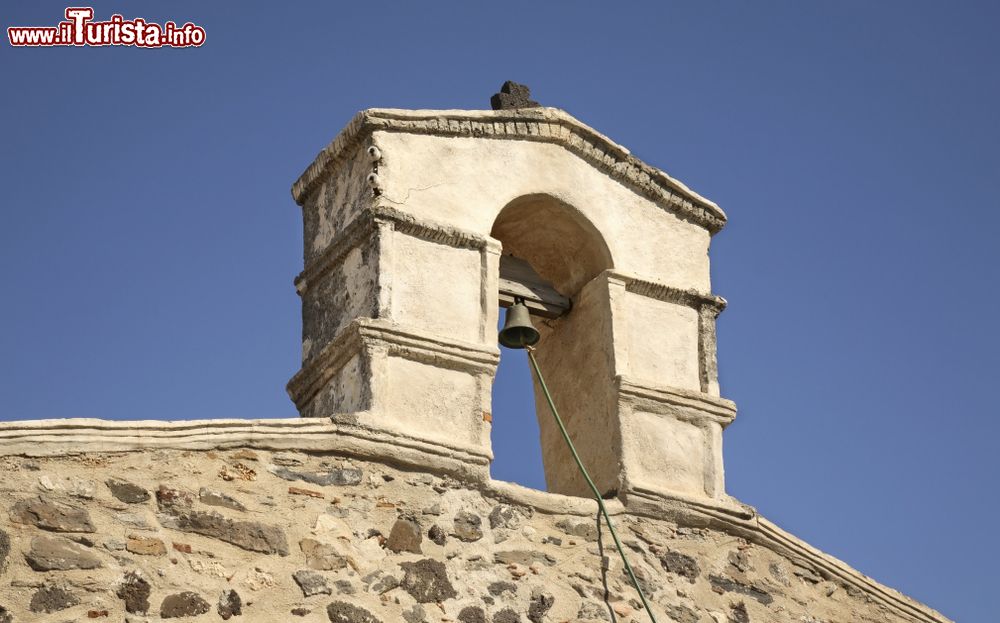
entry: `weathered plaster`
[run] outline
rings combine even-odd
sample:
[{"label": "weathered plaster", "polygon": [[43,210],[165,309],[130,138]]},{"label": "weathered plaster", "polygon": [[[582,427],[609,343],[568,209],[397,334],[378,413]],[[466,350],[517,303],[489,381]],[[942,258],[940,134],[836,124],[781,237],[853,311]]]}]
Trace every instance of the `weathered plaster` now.
[{"label": "weathered plaster", "polygon": [[[499,253],[513,253],[573,302],[569,313],[543,325],[538,354],[565,418],[603,490],[617,492],[659,475],[659,486],[643,489],[722,496],[721,435],[713,428],[632,414],[618,397],[615,379],[719,396],[713,321],[725,302],[710,292],[708,250],[710,237],[726,220],[718,207],[560,110],[540,109],[508,111],[365,111],[355,118],[294,184],[293,195],[302,206],[307,241],[315,241],[296,285],[304,300],[303,369],[289,384],[289,392],[305,417],[329,417],[367,429],[384,430],[421,445],[456,444],[472,454],[488,458],[491,384],[495,369]],[[583,487],[549,418],[540,418],[548,488],[563,493],[580,493]],[[635,442],[621,433],[625,429],[660,441],[682,432],[695,447],[688,453],[656,447],[628,450]],[[358,339],[358,319],[389,333]],[[357,192],[363,182],[370,189],[367,198]],[[404,334],[415,337],[401,345],[395,337]],[[448,358],[431,354],[449,350]]]}]

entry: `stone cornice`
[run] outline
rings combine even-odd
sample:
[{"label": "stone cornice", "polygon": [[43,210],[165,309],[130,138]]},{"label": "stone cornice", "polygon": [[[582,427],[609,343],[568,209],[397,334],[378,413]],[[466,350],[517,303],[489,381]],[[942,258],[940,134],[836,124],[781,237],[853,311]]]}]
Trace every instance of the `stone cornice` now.
[{"label": "stone cornice", "polygon": [[305,406],[346,361],[361,351],[363,343],[380,344],[391,353],[413,360],[431,362],[443,368],[481,372],[492,372],[500,360],[497,347],[487,348],[474,344],[448,340],[426,334],[403,330],[384,321],[375,319],[359,318],[353,321],[314,357],[310,358],[288,383],[287,388],[288,394],[298,407]]},{"label": "stone cornice", "polygon": [[475,448],[454,443],[429,443],[383,430],[374,430],[352,424],[338,423],[326,418],[258,419],[254,420],[222,419],[179,421],[116,421],[77,418],[71,419],[0,423],[0,456],[64,456],[84,454],[129,452],[148,450],[223,450],[237,448],[315,452],[336,452],[377,461],[391,455],[397,457],[400,463],[423,465],[427,454],[449,456],[469,465],[487,465],[490,459]]},{"label": "stone cornice", "polygon": [[[181,421],[114,421],[91,419],[68,419],[8,422],[0,422],[0,456],[57,456],[88,455],[158,449],[192,451],[243,448],[348,454],[354,456],[373,456],[371,443],[391,443],[388,439],[378,440],[362,431],[335,424],[326,419],[289,419],[246,420],[224,419]],[[836,558],[826,554],[795,537],[730,497],[711,502],[658,495],[647,499],[629,499],[624,507],[618,500],[606,501],[610,514],[617,516],[631,514],[671,521],[683,526],[705,527],[748,539],[811,569],[821,576],[861,591],[869,598],[908,620],[921,623],[950,623],[943,615],[868,577]],[[594,517],[594,501],[529,489],[515,484],[488,480],[465,483],[496,499],[530,507],[538,512]],[[477,456],[468,459],[484,460]]]},{"label": "stone cornice", "polygon": [[313,259],[295,279],[296,290],[301,295],[311,284],[316,282],[342,259],[344,255],[357,246],[365,239],[374,234],[380,223],[390,223],[395,231],[428,241],[459,248],[480,250],[489,246],[492,242],[487,237],[432,221],[419,218],[388,206],[374,205],[364,209],[341,230],[318,256]]},{"label": "stone cornice", "polygon": [[727,399],[713,396],[705,393],[673,387],[654,385],[619,375],[616,380],[619,393],[635,400],[655,403],[697,414],[719,423],[724,427],[729,425],[736,417],[737,409],[735,403]]},{"label": "stone cornice", "polygon": [[312,190],[347,153],[375,131],[397,132],[452,137],[467,137],[544,142],[558,144],[666,210],[702,226],[714,234],[725,225],[726,215],[716,204],[698,194],[664,172],[641,161],[623,147],[561,110],[552,107],[496,111],[371,109],[358,113],[304,171],[292,187],[293,198],[301,206]]},{"label": "stone cornice", "polygon": [[115,421],[95,419],[74,418],[0,423],[0,455],[56,456],[98,452],[121,452],[160,448],[194,450],[249,446],[279,449],[319,449],[327,447],[331,424],[328,420],[314,420],[298,418],[253,420],[223,419],[179,421]]},{"label": "stone cornice", "polygon": [[698,309],[707,308],[716,315],[725,309],[727,302],[724,298],[710,293],[704,293],[691,289],[686,290],[647,280],[613,270],[606,271],[608,277],[624,283],[626,291],[662,301],[674,303]]}]

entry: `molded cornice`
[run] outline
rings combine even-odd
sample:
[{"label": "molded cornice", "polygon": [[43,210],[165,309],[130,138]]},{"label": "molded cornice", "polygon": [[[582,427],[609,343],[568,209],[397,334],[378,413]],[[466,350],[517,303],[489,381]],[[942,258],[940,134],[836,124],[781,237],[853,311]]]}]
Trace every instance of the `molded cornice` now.
[{"label": "molded cornice", "polygon": [[501,111],[372,109],[359,112],[306,169],[292,187],[293,198],[301,206],[311,192],[350,151],[375,131],[396,132],[452,137],[466,137],[544,142],[558,144],[671,213],[702,226],[714,234],[725,225],[727,217],[720,207],[662,171],[639,160],[625,148],[561,110],[554,108],[530,108]]}]

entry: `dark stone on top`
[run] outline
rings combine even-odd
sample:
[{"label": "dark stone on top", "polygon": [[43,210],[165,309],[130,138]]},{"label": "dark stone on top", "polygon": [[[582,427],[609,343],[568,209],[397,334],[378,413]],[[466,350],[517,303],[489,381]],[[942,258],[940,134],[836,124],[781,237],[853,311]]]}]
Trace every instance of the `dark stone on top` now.
[{"label": "dark stone on top", "polygon": [[511,81],[505,81],[501,87],[500,91],[492,96],[490,102],[493,110],[509,110],[523,108],[541,107],[539,103],[530,99],[530,89],[528,86]]}]

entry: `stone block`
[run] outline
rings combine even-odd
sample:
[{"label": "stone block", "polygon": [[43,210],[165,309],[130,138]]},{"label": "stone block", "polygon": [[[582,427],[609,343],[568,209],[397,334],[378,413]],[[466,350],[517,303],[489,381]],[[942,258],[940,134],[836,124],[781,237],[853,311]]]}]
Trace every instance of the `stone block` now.
[{"label": "stone block", "polygon": [[16,523],[33,525],[41,529],[58,532],[75,532],[94,533],[95,529],[87,510],[78,506],[59,501],[43,496],[19,501],[11,508],[10,515],[11,521]]},{"label": "stone block", "polygon": [[210,610],[210,606],[207,601],[195,592],[187,591],[169,595],[161,602],[160,612],[160,617],[164,619],[172,618],[191,617],[206,613]]},{"label": "stone block", "polygon": [[36,571],[45,571],[79,569],[95,569],[103,566],[101,558],[88,548],[62,537],[50,536],[38,536],[31,539],[30,548],[25,554],[25,558],[29,566]]}]

